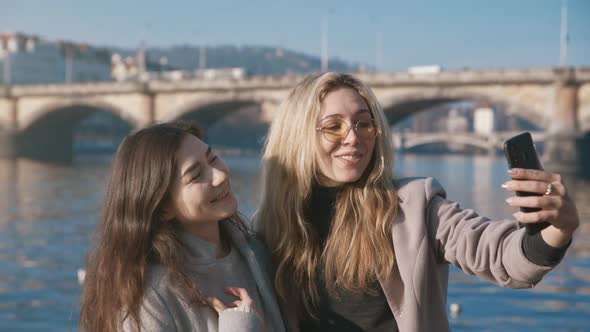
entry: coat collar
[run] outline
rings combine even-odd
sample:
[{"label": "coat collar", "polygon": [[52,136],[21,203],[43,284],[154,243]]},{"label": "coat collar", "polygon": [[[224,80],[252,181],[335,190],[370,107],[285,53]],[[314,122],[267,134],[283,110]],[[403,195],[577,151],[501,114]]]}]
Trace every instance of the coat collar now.
[{"label": "coat collar", "polygon": [[272,325],[270,330],[280,332],[285,331],[285,326],[274,291],[273,282],[269,277],[272,270],[270,259],[266,259],[266,255],[263,245],[251,235],[242,230],[236,225],[229,221],[222,221],[220,225],[237,249],[246,262],[258,287],[264,306],[264,311],[268,317],[266,317],[266,321]]}]

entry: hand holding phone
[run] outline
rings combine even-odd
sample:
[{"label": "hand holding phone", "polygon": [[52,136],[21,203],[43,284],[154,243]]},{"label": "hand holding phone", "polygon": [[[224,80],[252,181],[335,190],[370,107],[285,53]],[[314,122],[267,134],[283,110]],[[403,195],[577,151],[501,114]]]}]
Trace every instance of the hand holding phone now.
[{"label": "hand holding phone", "polygon": [[[508,139],[504,144],[504,150],[508,164],[510,169],[517,168],[543,170],[540,162],[530,133],[526,132]],[[549,226],[549,222],[540,222],[542,223],[526,224],[525,226],[529,234],[534,234]],[[541,196],[541,194],[520,191],[516,191],[516,196]],[[534,212],[541,210],[536,208],[521,207],[520,210],[525,213]]]}]

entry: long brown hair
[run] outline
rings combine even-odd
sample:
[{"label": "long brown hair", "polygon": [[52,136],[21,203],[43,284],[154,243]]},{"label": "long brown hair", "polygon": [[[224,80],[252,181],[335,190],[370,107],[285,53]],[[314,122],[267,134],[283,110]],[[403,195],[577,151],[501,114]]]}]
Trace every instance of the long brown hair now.
[{"label": "long brown hair", "polygon": [[141,130],[126,137],[119,147],[115,156],[93,250],[89,256],[81,303],[80,324],[81,329],[88,332],[107,332],[119,330],[123,320],[131,318],[140,330],[139,312],[149,265],[158,264],[166,268],[171,284],[175,286],[179,295],[190,304],[207,304],[206,300],[193,280],[189,278],[183,263],[186,251],[179,239],[180,228],[177,223],[163,220],[162,216],[176,173],[176,153],[186,135],[193,135],[201,139],[201,132],[193,125],[177,123],[155,125]]},{"label": "long brown hair", "polygon": [[[325,281],[329,291],[334,295],[335,285],[354,292],[370,291],[371,284],[379,277],[386,277],[394,267],[395,262],[391,234],[392,221],[397,211],[398,199],[392,180],[392,149],[387,121],[372,91],[363,83],[350,75],[333,73],[307,76],[299,85],[294,88],[276,113],[270,128],[263,156],[263,187],[261,204],[256,214],[259,232],[271,251],[275,270],[275,286],[280,297],[288,303],[295,303],[299,315],[315,316],[319,299],[317,283],[317,273],[321,259],[325,259]],[[316,129],[322,101],[327,94],[341,88],[354,89],[365,101],[378,128],[378,134],[370,163],[361,178],[353,183],[347,184],[337,198],[335,214],[325,248],[320,248],[317,234],[305,218],[305,210],[309,202],[313,184],[318,182],[318,168],[317,147],[319,137]]]}]

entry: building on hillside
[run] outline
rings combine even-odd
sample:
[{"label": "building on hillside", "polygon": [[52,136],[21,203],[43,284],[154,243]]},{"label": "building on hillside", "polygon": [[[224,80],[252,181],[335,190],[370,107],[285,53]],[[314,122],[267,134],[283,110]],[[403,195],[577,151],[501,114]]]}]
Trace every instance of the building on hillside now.
[{"label": "building on hillside", "polygon": [[4,84],[39,84],[62,83],[94,82],[111,80],[110,50],[92,47],[87,44],[61,41],[51,41],[45,40],[35,35],[28,35],[20,33],[0,34],[0,78]]},{"label": "building on hillside", "polygon": [[459,110],[455,109],[451,109],[448,114],[448,117],[446,121],[447,127],[447,132],[452,133],[463,133],[469,131],[469,124],[467,118],[463,115],[460,114]]},{"label": "building on hillside", "polygon": [[494,132],[495,125],[495,121],[494,110],[488,107],[481,107],[475,109],[473,113],[474,121],[473,128],[474,126],[474,132],[478,134],[484,135],[488,135]]},{"label": "building on hillside", "polygon": [[184,70],[176,69],[170,65],[167,57],[163,56],[156,61],[147,58],[146,52],[140,49],[135,56],[124,56],[117,53],[112,55],[111,59],[112,65],[112,78],[116,81],[135,81],[158,80],[177,81],[181,80],[198,79],[206,80],[217,79],[240,79],[245,78],[248,74],[245,68],[239,67],[217,68],[193,69]]},{"label": "building on hillside", "polygon": [[118,53],[114,53],[111,58],[111,68],[113,80],[120,82],[127,81],[144,81],[152,79],[163,79],[176,80],[186,78],[187,74],[182,71],[175,70],[169,63],[168,58],[164,56],[160,57],[156,63],[147,57],[147,52],[142,46],[135,55],[128,55],[126,56]]},{"label": "building on hillside", "polygon": [[111,73],[113,80],[120,82],[125,81],[138,80],[141,70],[139,63],[136,57],[128,56],[124,56],[120,54],[116,53],[111,56]]}]

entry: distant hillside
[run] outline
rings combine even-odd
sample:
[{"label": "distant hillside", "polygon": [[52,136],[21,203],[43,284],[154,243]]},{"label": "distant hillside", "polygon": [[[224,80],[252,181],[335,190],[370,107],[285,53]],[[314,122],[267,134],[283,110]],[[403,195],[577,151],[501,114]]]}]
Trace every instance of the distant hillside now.
[{"label": "distant hillside", "polygon": [[[218,46],[206,48],[206,68],[241,67],[246,68],[249,75],[266,75],[314,72],[321,70],[321,59],[317,57],[279,48],[260,46]],[[185,70],[196,69],[199,65],[200,47],[184,45],[166,48],[147,48],[147,57],[148,67],[159,68],[160,59],[166,57],[168,63],[166,67],[173,69],[181,69]],[[359,64],[351,64],[338,59],[329,59],[329,67],[331,71],[349,72],[358,71]],[[125,49],[110,49],[115,53],[126,55],[133,55],[136,51]]]}]

